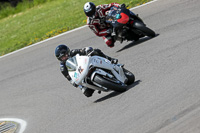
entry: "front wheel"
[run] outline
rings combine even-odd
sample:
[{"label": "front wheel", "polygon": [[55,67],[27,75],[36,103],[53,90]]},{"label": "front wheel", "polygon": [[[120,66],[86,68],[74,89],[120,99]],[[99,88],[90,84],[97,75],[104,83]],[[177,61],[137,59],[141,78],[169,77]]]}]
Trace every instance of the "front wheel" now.
[{"label": "front wheel", "polygon": [[149,37],[155,37],[155,35],[156,35],[154,31],[149,28],[145,26],[146,25],[140,22],[138,22],[136,21],[133,25],[133,27],[140,31],[145,35]]},{"label": "front wheel", "polygon": [[125,75],[128,79],[127,85],[129,85],[135,82],[135,77],[133,73],[124,68],[123,69]]},{"label": "front wheel", "polygon": [[95,82],[107,88],[118,92],[122,92],[126,91],[127,87],[125,84],[117,84],[105,79],[102,77],[98,75],[97,74],[94,78],[94,82]]}]

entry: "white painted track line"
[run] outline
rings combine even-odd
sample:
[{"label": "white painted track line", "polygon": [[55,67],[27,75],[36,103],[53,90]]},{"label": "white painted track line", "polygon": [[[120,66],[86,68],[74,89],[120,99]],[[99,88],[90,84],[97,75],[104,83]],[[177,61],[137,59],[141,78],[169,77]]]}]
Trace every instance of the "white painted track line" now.
[{"label": "white painted track line", "polygon": [[27,125],[26,121],[22,120],[23,119],[11,118],[4,118],[0,119],[0,121],[9,121],[18,122],[16,123],[20,124],[19,131],[18,133],[23,133],[24,132]]}]

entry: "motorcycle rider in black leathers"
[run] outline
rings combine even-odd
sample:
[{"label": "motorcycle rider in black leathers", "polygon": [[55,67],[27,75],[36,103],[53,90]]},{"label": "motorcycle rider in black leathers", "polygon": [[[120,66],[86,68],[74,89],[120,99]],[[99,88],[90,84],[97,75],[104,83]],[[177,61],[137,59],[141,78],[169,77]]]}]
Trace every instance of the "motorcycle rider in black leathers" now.
[{"label": "motorcycle rider in black leathers", "polygon": [[[61,72],[70,82],[74,87],[78,87],[78,85],[74,82],[72,80],[69,74],[68,75],[68,70],[65,64],[68,58],[71,57],[75,56],[77,54],[83,55],[87,55],[92,52],[91,56],[95,55],[103,57],[111,61],[111,63],[117,64],[118,60],[110,57],[106,55],[99,49],[94,49],[91,47],[86,47],[82,49],[74,49],[70,51],[70,49],[64,44],[60,44],[62,45],[58,45],[55,50],[55,55],[60,62],[60,68]],[[94,92],[94,90],[89,88],[82,88],[82,91],[85,96],[90,97],[91,97]]]}]

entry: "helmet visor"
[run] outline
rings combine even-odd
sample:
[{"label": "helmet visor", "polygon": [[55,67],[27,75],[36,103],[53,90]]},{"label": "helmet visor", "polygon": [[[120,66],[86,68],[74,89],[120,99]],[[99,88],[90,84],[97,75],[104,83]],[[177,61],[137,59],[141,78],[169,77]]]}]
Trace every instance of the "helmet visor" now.
[{"label": "helmet visor", "polygon": [[62,61],[66,61],[69,57],[67,53],[63,55],[60,57],[61,62]]},{"label": "helmet visor", "polygon": [[95,12],[89,12],[85,14],[89,17],[93,17],[92,18],[95,16]]}]

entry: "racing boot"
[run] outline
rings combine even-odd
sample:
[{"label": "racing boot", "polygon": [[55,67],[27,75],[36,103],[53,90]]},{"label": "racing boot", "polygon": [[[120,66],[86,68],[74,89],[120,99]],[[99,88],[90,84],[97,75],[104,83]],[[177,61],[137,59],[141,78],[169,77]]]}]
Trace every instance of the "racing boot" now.
[{"label": "racing boot", "polygon": [[93,94],[95,90],[88,88],[83,88],[81,89],[83,93],[86,97],[91,97]]}]

